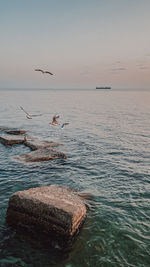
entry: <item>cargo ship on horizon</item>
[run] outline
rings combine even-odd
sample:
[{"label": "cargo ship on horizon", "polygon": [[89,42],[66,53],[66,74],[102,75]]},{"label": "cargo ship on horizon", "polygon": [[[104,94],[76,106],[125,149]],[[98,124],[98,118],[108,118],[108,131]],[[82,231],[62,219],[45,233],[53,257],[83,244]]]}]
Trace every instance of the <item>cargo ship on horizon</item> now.
[{"label": "cargo ship on horizon", "polygon": [[104,87],[100,86],[102,87],[97,86],[96,89],[110,89],[112,88],[108,86]]}]

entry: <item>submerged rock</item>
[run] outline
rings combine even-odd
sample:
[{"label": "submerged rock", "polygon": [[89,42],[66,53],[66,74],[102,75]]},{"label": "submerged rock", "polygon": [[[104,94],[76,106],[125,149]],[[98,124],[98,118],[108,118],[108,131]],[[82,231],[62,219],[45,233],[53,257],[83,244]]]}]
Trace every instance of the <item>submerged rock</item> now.
[{"label": "submerged rock", "polygon": [[56,150],[51,148],[52,149],[48,148],[39,148],[41,149],[36,149],[35,151],[21,155],[20,155],[14,158],[20,161],[29,162],[38,162],[51,160],[58,159],[66,159],[67,157],[65,153],[57,151]]},{"label": "submerged rock", "polygon": [[26,133],[28,131],[22,130],[6,130],[4,131],[8,134],[17,135],[22,135]]},{"label": "submerged rock", "polygon": [[61,144],[50,141],[33,140],[30,141],[26,140],[28,141],[24,142],[24,145],[28,147],[33,151],[44,148],[50,148],[60,146]]},{"label": "submerged rock", "polygon": [[10,137],[12,138],[6,137],[8,138],[1,136],[0,137],[0,143],[6,146],[12,146],[18,144],[23,144],[24,143],[24,139],[22,138],[18,139],[14,138]]},{"label": "submerged rock", "polygon": [[17,135],[22,135],[26,133],[28,131],[25,130],[20,129],[22,130],[18,129],[20,130],[17,129],[11,128],[6,127],[8,128],[4,127],[0,127],[0,131],[4,132],[8,134]]},{"label": "submerged rock", "polygon": [[78,196],[76,192],[70,188],[56,185],[49,186],[37,188],[32,188],[28,190],[22,191],[17,192],[11,196],[8,207],[6,219],[8,224],[18,229],[23,229],[29,232],[37,233],[45,233],[48,235],[52,234],[56,237],[70,238],[74,236],[77,232],[82,224],[86,216],[86,207],[82,199]]},{"label": "submerged rock", "polygon": [[57,151],[52,147],[55,147],[60,145],[62,145],[57,143],[48,141],[34,140],[28,141],[28,140],[27,136],[26,138],[21,136],[20,138],[16,138],[16,136],[4,136],[0,136],[0,143],[1,143],[6,146],[11,146],[21,144],[23,144],[31,149],[31,152],[17,156],[14,158],[20,161],[29,162],[39,162],[57,159],[66,159],[67,157],[65,153]]}]

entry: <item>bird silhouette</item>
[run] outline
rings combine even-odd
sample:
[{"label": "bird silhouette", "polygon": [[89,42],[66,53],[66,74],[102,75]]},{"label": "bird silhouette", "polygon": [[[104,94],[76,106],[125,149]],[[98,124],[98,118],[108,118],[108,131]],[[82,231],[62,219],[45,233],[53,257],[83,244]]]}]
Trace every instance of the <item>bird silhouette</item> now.
[{"label": "bird silhouette", "polygon": [[61,116],[57,115],[54,115],[52,119],[52,122],[49,124],[52,124],[54,126],[58,125],[60,123],[56,120]]},{"label": "bird silhouette", "polygon": [[35,115],[37,114],[33,115],[29,114],[27,111],[26,112],[22,106],[20,106],[21,110],[25,112],[26,116],[28,119],[32,119],[32,117],[41,116],[44,114],[39,114]]},{"label": "bird silhouette", "polygon": [[65,128],[63,127],[69,124],[69,123],[70,122],[66,122],[62,124],[61,128]]},{"label": "bird silhouette", "polygon": [[43,74],[47,74],[54,75],[54,74],[48,71],[45,71],[41,69],[35,69],[35,71],[38,71],[42,73]]}]

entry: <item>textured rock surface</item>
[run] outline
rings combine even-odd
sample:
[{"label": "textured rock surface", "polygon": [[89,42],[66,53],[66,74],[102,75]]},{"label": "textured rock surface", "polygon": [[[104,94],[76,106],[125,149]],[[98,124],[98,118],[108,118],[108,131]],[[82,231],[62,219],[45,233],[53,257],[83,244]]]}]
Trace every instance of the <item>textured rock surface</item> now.
[{"label": "textured rock surface", "polygon": [[82,199],[78,196],[76,192],[69,188],[61,186],[56,185],[52,185],[46,187],[34,188],[27,190],[18,192],[12,195],[9,201],[9,206],[7,212],[7,223],[16,228],[23,228],[32,232],[43,233],[50,234],[54,234],[57,236],[66,237],[68,238],[73,236],[77,231],[84,220],[86,215],[86,208],[84,203]]},{"label": "textured rock surface", "polygon": [[42,149],[38,149],[32,152],[21,155],[20,155],[14,158],[20,161],[29,162],[38,162],[51,160],[58,159],[66,159],[67,157],[65,153],[56,151],[57,150],[50,148],[52,149],[48,148],[40,148]]},{"label": "textured rock surface", "polygon": [[20,130],[12,128],[0,127],[0,131],[4,132],[8,134],[17,135],[21,135],[26,133],[27,131],[26,130],[22,130],[18,129]]},{"label": "textured rock surface", "polygon": [[17,135],[22,135],[26,133],[28,131],[22,130],[6,130],[4,131],[8,134]]},{"label": "textured rock surface", "polygon": [[32,151],[44,148],[50,148],[60,146],[61,144],[50,141],[32,140],[30,141],[28,141],[24,142],[24,145],[30,148]]},{"label": "textured rock surface", "polygon": [[16,137],[15,135],[9,136],[4,135],[0,136],[0,143],[1,143],[6,146],[11,146],[19,144],[23,144],[31,149],[31,152],[17,156],[14,158],[16,159],[23,162],[39,162],[51,160],[60,159],[66,159],[67,157],[65,153],[57,151],[53,148],[58,146],[62,144],[59,144],[54,142],[37,140],[26,141],[23,136],[18,136]]},{"label": "textured rock surface", "polygon": [[18,139],[11,137],[12,138],[6,137],[8,138],[1,136],[0,137],[0,143],[1,143],[6,146],[12,146],[18,144],[23,144],[24,143],[24,139],[22,138],[18,138],[20,139],[16,138]]}]

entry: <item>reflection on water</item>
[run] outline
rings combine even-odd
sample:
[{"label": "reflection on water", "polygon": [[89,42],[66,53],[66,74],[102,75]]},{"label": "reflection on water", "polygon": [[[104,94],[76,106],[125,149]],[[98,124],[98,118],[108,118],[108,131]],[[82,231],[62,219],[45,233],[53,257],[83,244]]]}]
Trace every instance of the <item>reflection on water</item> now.
[{"label": "reflection on water", "polygon": [[[61,160],[42,163],[23,164],[12,160],[15,155],[28,152],[28,148],[20,147],[6,148],[0,144],[0,203],[1,207],[0,226],[0,266],[90,266],[145,266],[150,266],[150,239],[149,235],[150,229],[150,154],[150,123],[149,119],[150,107],[148,103],[150,92],[130,91],[97,91],[42,90],[33,91],[27,90],[6,90],[0,90],[0,126],[6,126],[27,129],[29,135],[48,140],[56,141],[64,144],[59,149],[68,155],[66,162]],[[12,193],[33,187],[49,185],[52,184],[60,184],[89,192],[95,196],[93,205],[89,211],[84,225],[71,250],[62,254],[59,250],[54,250],[46,244],[34,243],[22,236],[17,234],[5,224],[5,217],[9,199]],[[53,127],[49,124],[54,114],[60,114],[60,122],[71,122],[65,128]],[[30,113],[44,113],[43,116],[28,120],[20,109],[20,104]]]}]

